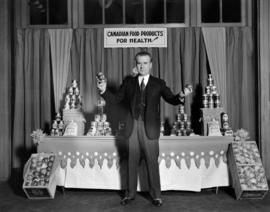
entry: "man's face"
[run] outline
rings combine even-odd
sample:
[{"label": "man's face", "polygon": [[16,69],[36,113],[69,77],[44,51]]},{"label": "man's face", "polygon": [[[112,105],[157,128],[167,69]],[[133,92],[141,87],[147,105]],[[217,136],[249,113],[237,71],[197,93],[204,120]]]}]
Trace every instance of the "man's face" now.
[{"label": "man's face", "polygon": [[136,59],[136,66],[139,74],[143,76],[147,75],[148,73],[149,75],[152,67],[152,63],[150,57],[147,55],[143,56],[138,56]]}]

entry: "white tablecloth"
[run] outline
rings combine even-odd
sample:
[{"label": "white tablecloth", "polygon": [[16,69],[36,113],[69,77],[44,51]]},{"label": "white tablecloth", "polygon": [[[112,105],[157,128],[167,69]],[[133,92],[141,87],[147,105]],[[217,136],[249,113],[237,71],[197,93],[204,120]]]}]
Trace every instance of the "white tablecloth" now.
[{"label": "white tablecloth", "polygon": [[[161,191],[170,190],[178,190],[199,191],[204,188],[227,186],[229,185],[229,176],[228,167],[226,161],[226,156],[228,145],[232,140],[232,138],[222,137],[161,137],[160,142],[160,167]],[[116,146],[114,137],[45,137],[39,145],[38,152],[53,152],[60,157],[63,163],[56,174],[57,184],[68,188],[106,189],[120,190],[124,188],[123,185],[126,177],[121,174]],[[140,167],[138,190],[147,190],[147,180],[146,173],[143,166]]]}]

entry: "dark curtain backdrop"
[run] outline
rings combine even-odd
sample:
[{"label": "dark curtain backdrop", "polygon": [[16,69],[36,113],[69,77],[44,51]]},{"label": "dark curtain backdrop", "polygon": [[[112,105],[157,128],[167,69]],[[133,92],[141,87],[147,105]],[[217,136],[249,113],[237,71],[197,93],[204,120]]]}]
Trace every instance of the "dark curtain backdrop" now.
[{"label": "dark curtain backdrop", "polygon": [[[201,102],[201,96],[207,83],[207,75],[210,71],[207,59],[206,50],[200,28],[168,28],[168,48],[151,48],[147,49],[139,48],[103,49],[103,29],[78,29],[74,30],[71,52],[70,69],[68,83],[68,87],[73,79],[78,80],[83,101],[83,107],[87,121],[86,126],[87,131],[96,111],[97,94],[95,76],[97,72],[103,71],[108,78],[109,88],[113,92],[117,90],[124,77],[130,74],[135,65],[134,58],[135,54],[141,50],[147,50],[153,54],[153,75],[164,79],[174,92],[180,92],[186,83],[193,84],[194,93],[186,99],[185,108],[192,122],[192,127],[196,133],[200,133],[200,126],[199,122]],[[48,30],[44,29],[36,30],[17,30],[15,86],[15,101],[13,126],[13,167],[21,167],[34,149],[30,135],[32,131],[40,128],[49,133],[50,124],[55,115],[53,99],[53,89]],[[256,131],[256,111],[254,54],[252,32],[251,28],[226,28],[227,46],[227,77],[226,81],[227,85],[228,111],[231,127],[235,130],[243,127],[249,131],[252,139],[255,139]],[[115,131],[125,112],[125,107],[121,105],[117,106],[106,105],[105,111]],[[169,131],[171,125],[176,119],[178,107],[167,105],[162,99],[161,116]]]},{"label": "dark curtain backdrop", "polygon": [[52,110],[54,106],[51,72],[49,41],[49,35],[47,30],[40,29],[36,30],[29,29],[25,30],[17,30],[16,51],[15,84],[15,93],[14,95],[15,99],[13,127],[12,151],[13,155],[12,160],[13,167],[17,168],[22,166],[32,151],[34,151],[30,135],[32,131],[41,128],[44,130],[49,130],[52,118]]}]

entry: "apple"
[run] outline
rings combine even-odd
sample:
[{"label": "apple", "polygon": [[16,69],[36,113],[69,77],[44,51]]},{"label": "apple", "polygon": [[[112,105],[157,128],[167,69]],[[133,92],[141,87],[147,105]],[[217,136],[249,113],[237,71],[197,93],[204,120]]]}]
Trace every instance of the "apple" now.
[{"label": "apple", "polygon": [[50,160],[48,158],[43,158],[42,163],[46,163]]},{"label": "apple", "polygon": [[32,157],[31,159],[31,163],[36,163],[37,162],[37,158],[36,157]]},{"label": "apple", "polygon": [[47,163],[48,167],[52,167],[53,166],[53,162],[51,161],[50,161]]},{"label": "apple", "polygon": [[48,172],[44,175],[47,177],[49,177],[51,173],[50,171],[46,171]]},{"label": "apple", "polygon": [[49,158],[49,160],[53,162],[55,158],[54,154],[53,156],[52,154]]},{"label": "apple", "polygon": [[30,174],[28,174],[26,179],[29,181],[31,181],[33,178],[34,177]]},{"label": "apple", "polygon": [[39,173],[38,171],[34,171],[33,174],[34,177],[38,177]]},{"label": "apple", "polygon": [[42,162],[40,161],[37,162],[37,167],[41,167],[42,166]]},{"label": "apple", "polygon": [[45,168],[44,168],[40,170],[41,174],[45,175],[47,173],[47,169]]}]

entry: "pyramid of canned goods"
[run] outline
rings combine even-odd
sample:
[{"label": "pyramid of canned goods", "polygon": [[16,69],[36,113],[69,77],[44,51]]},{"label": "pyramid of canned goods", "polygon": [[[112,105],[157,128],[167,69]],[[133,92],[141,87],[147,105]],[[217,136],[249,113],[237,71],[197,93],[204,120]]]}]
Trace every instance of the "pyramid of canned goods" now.
[{"label": "pyramid of canned goods", "polygon": [[188,116],[185,112],[184,109],[184,105],[180,105],[179,108],[177,115],[177,119],[174,123],[171,132],[171,136],[189,136],[194,131],[191,128],[191,123],[189,119],[188,121]]},{"label": "pyramid of canned goods", "polygon": [[80,93],[77,82],[76,80],[72,80],[72,85],[70,87],[69,86],[65,97],[65,101],[64,110],[81,109],[82,105],[82,100],[80,94]]},{"label": "pyramid of canned goods", "polygon": [[63,120],[62,121],[60,113],[57,113],[57,114],[54,121],[53,121],[50,135],[53,136],[62,136],[64,132],[65,128],[65,126]]},{"label": "pyramid of canned goods", "polygon": [[219,108],[221,106],[220,99],[220,95],[218,94],[216,86],[214,84],[213,79],[211,74],[209,74],[208,77],[207,81],[207,85],[205,89],[205,94],[203,94],[203,108]]},{"label": "pyramid of canned goods", "polygon": [[94,121],[91,121],[91,125],[89,130],[87,134],[87,136],[108,136],[112,135],[112,130],[110,126],[110,124],[107,120],[107,115],[102,111],[104,111],[105,101],[101,96],[98,100],[97,107],[98,112],[95,114]]}]

